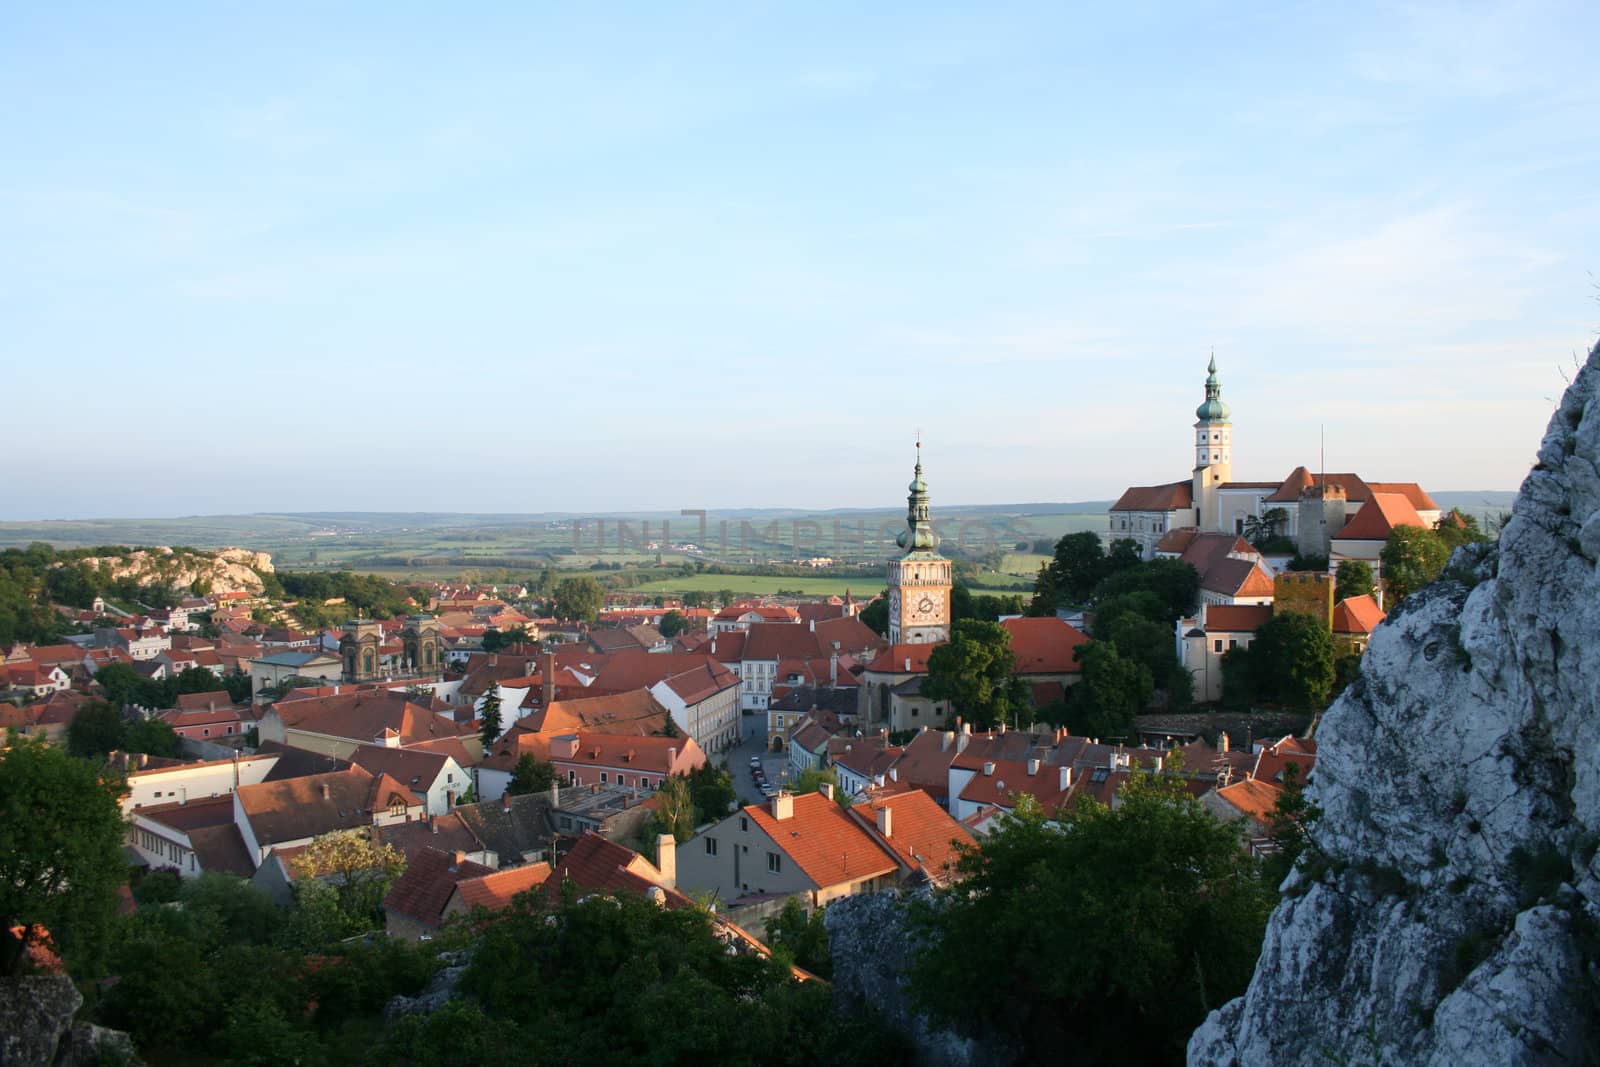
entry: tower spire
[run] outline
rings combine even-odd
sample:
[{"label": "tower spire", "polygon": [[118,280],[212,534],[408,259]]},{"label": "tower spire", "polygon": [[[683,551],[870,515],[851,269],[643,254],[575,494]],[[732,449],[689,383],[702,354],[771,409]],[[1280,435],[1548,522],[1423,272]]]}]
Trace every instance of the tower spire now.
[{"label": "tower spire", "polygon": [[920,454],[920,430],[915,441],[916,456],[913,481],[909,486],[907,522],[908,529],[897,537],[897,544],[908,552],[934,552],[940,541],[930,522],[928,486],[924,480]]}]

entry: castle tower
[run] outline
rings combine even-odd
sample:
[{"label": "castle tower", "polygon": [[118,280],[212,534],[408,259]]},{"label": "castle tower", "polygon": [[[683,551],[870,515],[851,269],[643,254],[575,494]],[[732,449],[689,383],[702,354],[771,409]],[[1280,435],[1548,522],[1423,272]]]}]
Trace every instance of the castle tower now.
[{"label": "castle tower", "polygon": [[1196,524],[1200,530],[1222,531],[1218,502],[1219,486],[1231,480],[1231,425],[1229,407],[1222,402],[1214,355],[1210,362],[1205,386],[1206,398],[1196,411],[1196,461],[1193,473],[1193,499],[1196,510]]},{"label": "castle tower", "polygon": [[1331,537],[1343,527],[1347,510],[1347,493],[1340,485],[1324,483],[1302,489],[1298,503],[1297,526],[1297,549],[1302,556],[1319,556],[1327,559],[1331,553]]},{"label": "castle tower", "polygon": [[929,519],[928,488],[923,479],[918,440],[914,481],[909,485],[907,530],[899,535],[897,543],[905,552],[888,563],[889,608],[889,641],[893,644],[939,643],[949,640],[951,623],[952,564],[937,552],[939,539]]}]

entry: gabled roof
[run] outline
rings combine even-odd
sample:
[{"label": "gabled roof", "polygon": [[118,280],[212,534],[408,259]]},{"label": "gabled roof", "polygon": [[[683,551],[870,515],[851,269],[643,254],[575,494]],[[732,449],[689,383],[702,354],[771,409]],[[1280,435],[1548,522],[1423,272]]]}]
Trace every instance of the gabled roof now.
[{"label": "gabled roof", "polygon": [[1217,561],[1204,573],[1200,583],[1202,589],[1224,595],[1240,597],[1273,597],[1275,592],[1274,578],[1269,570],[1260,562],[1227,557]]},{"label": "gabled roof", "polygon": [[373,802],[384,803],[396,793],[408,799],[408,806],[417,806],[421,802],[392,779],[385,780],[360,768],[353,767],[346,770],[237,787],[235,794],[258,844],[263,847],[279,843],[313,837],[336,830],[350,829],[368,825],[371,820]]},{"label": "gabled roof", "polygon": [[443,772],[449,759],[447,755],[419,749],[390,748],[382,745],[364,744],[358,745],[347,757],[351,763],[375,774],[385,773],[418,793],[427,792]]},{"label": "gabled roof", "polygon": [[581,729],[636,736],[652,735],[663,728],[669,713],[645,688],[629,692],[555,701],[520,720],[517,724],[532,730],[549,734],[572,732]]},{"label": "gabled roof", "polygon": [[1316,487],[1333,486],[1343,490],[1348,501],[1363,503],[1371,498],[1371,489],[1358,475],[1351,473],[1312,474],[1302,465],[1294,469],[1275,492],[1264,498],[1264,503],[1297,503],[1303,490]]},{"label": "gabled roof", "polygon": [[484,845],[498,854],[502,863],[516,862],[523,854],[550,847],[554,836],[549,820],[550,794],[546,791],[534,794],[508,796],[499,801],[487,801],[469,805],[458,805],[454,812]]},{"label": "gabled roof", "polygon": [[1270,817],[1282,792],[1281,787],[1253,778],[1248,778],[1216,790],[1216,795],[1242,814],[1257,821],[1263,822]]},{"label": "gabled roof", "polygon": [[494,873],[492,869],[469,860],[458,860],[454,853],[429,847],[421,849],[391,887],[383,902],[384,911],[396,913],[426,926],[437,927],[441,922],[444,909],[459,882]]},{"label": "gabled roof", "polygon": [[694,903],[680,891],[665,886],[663,874],[636,852],[587,830],[543,883],[551,902],[560,901],[563,883],[569,881],[581,891],[633,895],[649,898],[654,890],[660,890],[669,909],[692,908]]},{"label": "gabled roof", "polygon": [[792,816],[781,820],[775,818],[769,805],[744,806],[743,813],[757,824],[819,889],[890,874],[898,870],[898,861],[833,800],[819,793],[811,793],[792,797]]},{"label": "gabled roof", "polygon": [[375,689],[276,702],[274,709],[286,727],[362,742],[374,741],[390,729],[399,736],[402,745],[476,732],[471,723],[457,723],[409,700],[404,691]]},{"label": "gabled roof", "polygon": [[443,815],[422,818],[411,821],[372,827],[374,839],[401,850],[409,862],[426,847],[450,853],[459,852],[466,853],[479,851],[483,846],[457,810]]},{"label": "gabled roof", "polygon": [[[883,840],[910,870],[923,875],[936,884],[947,882],[952,877],[959,854],[957,843],[969,846],[975,845],[975,838],[922,790],[918,789],[889,796],[874,798],[852,806],[850,814]],[[880,809],[890,811],[889,835],[885,838],[878,832],[877,813]]]},{"label": "gabled roof", "polygon": [[1161,485],[1128,488],[1111,507],[1111,511],[1136,511],[1167,512],[1191,508],[1193,504],[1193,492],[1192,481],[1188,480]]},{"label": "gabled roof", "polygon": [[1004,620],[1000,624],[1011,636],[1010,646],[1016,663],[1015,672],[1019,675],[1073,673],[1080,671],[1074,651],[1089,641],[1088,635],[1057,617],[1022,617]]},{"label": "gabled roof", "polygon": [[1429,525],[1423,521],[1405,495],[1389,493],[1374,493],[1370,502],[1366,503],[1342,529],[1333,535],[1333,540],[1387,540],[1391,532],[1398,526],[1412,526],[1426,529]]},{"label": "gabled roof", "polygon": [[544,883],[553,874],[549,863],[540,862],[519,867],[497,870],[490,874],[463,880],[457,883],[454,897],[468,909],[481,908],[497,912],[509,907],[514,896]]},{"label": "gabled roof", "polygon": [[1207,633],[1251,633],[1271,619],[1273,610],[1271,605],[1209,605],[1205,607],[1204,628]]},{"label": "gabled roof", "polygon": [[1344,634],[1369,634],[1387,617],[1370,594],[1346,598],[1335,604],[1332,619],[1332,632]]},{"label": "gabled roof", "polygon": [[928,658],[940,644],[903,644],[886,646],[864,669],[869,672],[887,674],[926,673],[928,669]]}]

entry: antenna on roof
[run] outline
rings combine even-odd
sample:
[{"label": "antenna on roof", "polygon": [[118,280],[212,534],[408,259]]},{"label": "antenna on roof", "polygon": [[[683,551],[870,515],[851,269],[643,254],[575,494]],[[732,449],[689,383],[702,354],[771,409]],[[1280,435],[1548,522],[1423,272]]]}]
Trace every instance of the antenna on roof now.
[{"label": "antenna on roof", "polygon": [[1325,424],[1319,424],[1319,464],[1321,479],[1325,484],[1326,478],[1325,447]]}]

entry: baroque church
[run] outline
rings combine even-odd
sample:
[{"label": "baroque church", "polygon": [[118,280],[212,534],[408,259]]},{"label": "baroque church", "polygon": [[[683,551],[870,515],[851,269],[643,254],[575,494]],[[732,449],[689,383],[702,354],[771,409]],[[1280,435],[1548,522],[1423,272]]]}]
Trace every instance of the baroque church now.
[{"label": "baroque church", "polygon": [[1373,563],[1393,527],[1404,525],[1435,527],[1441,516],[1440,508],[1417,483],[1370,482],[1353,473],[1313,473],[1304,466],[1295,467],[1286,478],[1270,481],[1240,481],[1233,479],[1231,410],[1224,401],[1214,355],[1205,382],[1205,399],[1197,409],[1194,427],[1194,466],[1190,478],[1161,485],[1130,487],[1109,510],[1109,539],[1133,539],[1146,559],[1164,552],[1175,540],[1174,531],[1240,535],[1266,520],[1274,526],[1274,532],[1293,541],[1300,555],[1328,557],[1332,570],[1344,559],[1358,559]]}]

